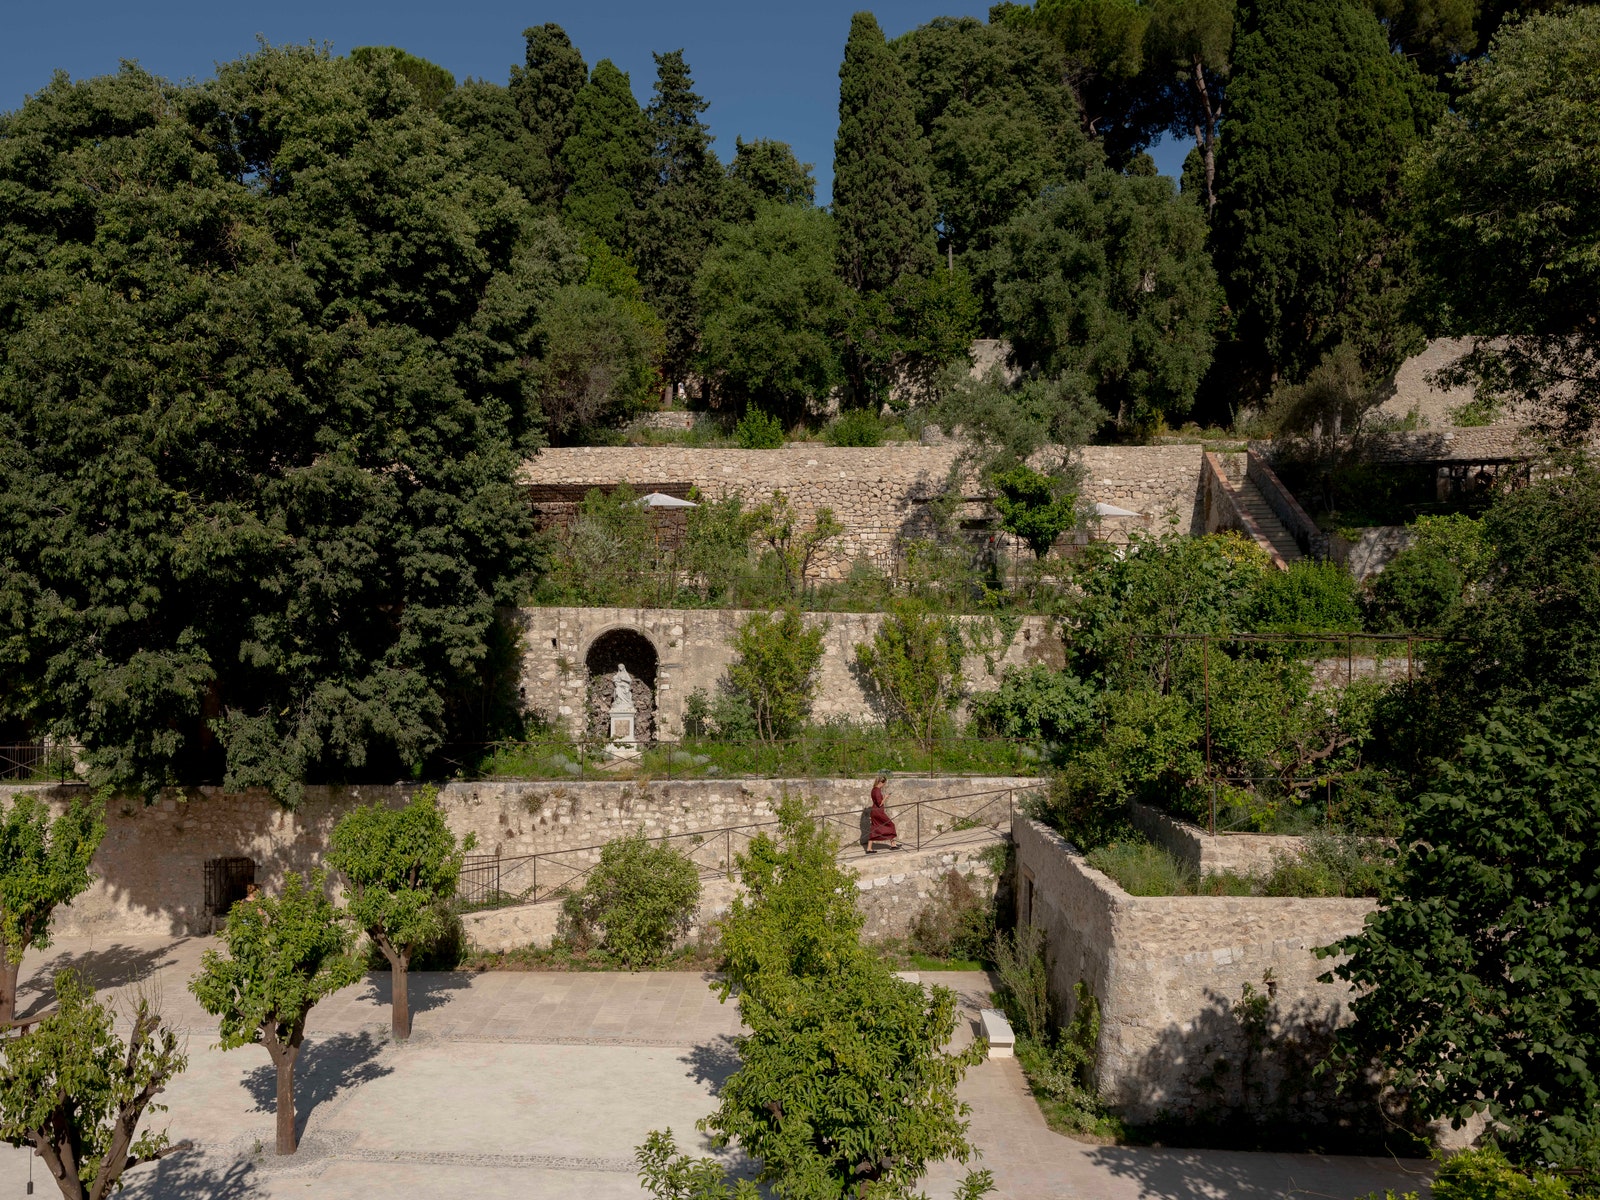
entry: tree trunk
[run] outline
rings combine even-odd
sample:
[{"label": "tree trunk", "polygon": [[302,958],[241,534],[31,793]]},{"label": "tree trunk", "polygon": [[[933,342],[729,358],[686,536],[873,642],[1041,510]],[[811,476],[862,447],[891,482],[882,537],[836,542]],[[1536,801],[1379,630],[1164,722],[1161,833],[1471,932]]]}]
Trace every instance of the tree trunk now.
[{"label": "tree trunk", "polygon": [[261,1025],[264,1043],[276,1069],[276,1155],[293,1155],[297,1149],[297,1141],[293,1086],[295,1062],[301,1047],[302,1032],[293,1030],[286,1042],[279,1039],[275,1022],[270,1018]]},{"label": "tree trunk", "polygon": [[411,1019],[409,1007],[408,980],[409,955],[391,950],[386,945],[382,947],[391,967],[392,1015],[392,1035],[395,1041],[404,1041],[409,1038],[411,1030]]},{"label": "tree trunk", "polygon": [[9,947],[0,938],[0,1028],[9,1026],[15,1018],[17,988],[21,962],[13,963],[9,957]]},{"label": "tree trunk", "polygon": [[293,1089],[294,1059],[286,1053],[277,1064],[276,1129],[276,1154],[281,1155],[293,1155],[297,1148],[296,1126]]}]

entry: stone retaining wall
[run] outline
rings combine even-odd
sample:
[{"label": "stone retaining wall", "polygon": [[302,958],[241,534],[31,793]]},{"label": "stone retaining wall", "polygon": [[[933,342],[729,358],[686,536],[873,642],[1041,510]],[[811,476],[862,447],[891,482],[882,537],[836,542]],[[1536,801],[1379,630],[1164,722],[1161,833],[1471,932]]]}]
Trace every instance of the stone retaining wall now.
[{"label": "stone retaining wall", "polygon": [[1133,824],[1153,842],[1165,848],[1188,867],[1200,875],[1227,872],[1243,875],[1264,874],[1272,870],[1278,858],[1298,856],[1304,846],[1304,838],[1298,836],[1227,832],[1211,835],[1203,829],[1143,804],[1133,803],[1130,807]]},{"label": "stone retaining wall", "polygon": [[1363,530],[1358,539],[1352,541],[1337,533],[1329,534],[1330,557],[1345,567],[1358,582],[1382,572],[1393,559],[1415,542],[1416,534],[1409,526],[1376,526]]},{"label": "stone retaining wall", "polygon": [[[1309,1086],[1291,1057],[1279,1057],[1274,1048],[1293,1044],[1293,1036],[1314,1039],[1347,1019],[1348,988],[1316,979],[1333,965],[1311,952],[1359,929],[1376,903],[1367,899],[1131,897],[1046,826],[1019,816],[1012,824],[1017,856],[1019,917],[1045,929],[1052,961],[1051,990],[1064,1016],[1070,1016],[1074,984],[1084,980],[1100,1005],[1102,1022],[1098,1048],[1098,1086],[1101,1097],[1134,1125],[1162,1119],[1196,1120],[1231,1110],[1256,1111],[1268,1103],[1293,1107],[1299,1088]],[[1247,987],[1267,995],[1265,1038],[1248,1035],[1238,1007]]]},{"label": "stone retaining wall", "polygon": [[[562,608],[523,608],[516,614],[523,644],[522,683],[524,702],[551,720],[563,722],[575,737],[582,732],[588,684],[587,656],[598,636],[616,629],[634,630],[649,640],[658,656],[656,710],[660,738],[682,737],[684,704],[696,688],[712,696],[735,655],[731,644],[739,623],[751,614],[745,610]],[[855,722],[882,721],[855,667],[855,646],[870,641],[885,617],[877,613],[804,614],[807,627],[827,626],[813,712],[817,720],[842,718]],[[994,690],[1005,667],[1041,662],[1058,667],[1064,664],[1064,648],[1050,618],[1024,617],[1008,643],[998,621],[984,617],[960,617],[968,642],[985,648],[963,659],[963,673],[970,691]]]},{"label": "stone retaining wall", "polygon": [[[106,806],[107,834],[91,866],[98,880],[71,905],[57,911],[53,928],[64,936],[164,936],[207,932],[212,922],[204,909],[204,863],[216,857],[249,857],[257,864],[256,880],[269,890],[281,885],[285,872],[308,872],[322,865],[329,836],[338,819],[359,803],[404,804],[414,784],[339,787],[309,786],[298,809],[286,810],[261,789],[229,794],[216,787],[169,791],[150,806],[138,798],[112,798]],[[441,789],[440,804],[456,835],[475,834],[478,853],[498,853],[509,860],[543,851],[592,847],[641,827],[654,837],[773,819],[775,800],[788,791],[815,798],[820,811],[843,813],[836,823],[843,838],[851,839],[869,802],[870,779],[449,783]],[[925,843],[966,814],[1004,829],[1009,819],[1007,795],[1037,786],[1032,779],[1001,777],[892,777],[887,789],[891,809],[918,800],[949,800],[923,813]],[[75,797],[93,797],[83,785],[28,785],[11,790],[43,795],[58,811]],[[593,853],[563,856],[573,874],[594,858]]]},{"label": "stone retaining wall", "polygon": [[[870,861],[856,855],[849,864],[857,870],[857,901],[865,917],[864,936],[871,941],[906,938],[916,917],[930,901],[941,879],[952,870],[968,878],[982,895],[993,897],[998,881],[985,850],[1006,840],[1003,831],[987,831],[965,838],[960,845],[893,854],[882,852]],[[559,903],[545,902],[465,914],[463,923],[468,943],[478,950],[501,951],[531,946],[548,947],[556,934],[560,913]],[[688,938],[694,939],[708,923],[725,914],[740,889],[736,881],[723,877],[703,880],[697,921]]]},{"label": "stone retaining wall", "polygon": [[[960,444],[893,443],[873,448],[831,447],[815,443],[791,443],[776,451],[681,447],[575,447],[547,449],[525,463],[520,476],[525,483],[579,485],[691,483],[710,499],[736,493],[752,504],[767,500],[775,489],[784,491],[803,523],[810,523],[819,507],[831,507],[847,531],[821,554],[814,573],[820,578],[842,578],[856,559],[865,558],[882,569],[893,569],[903,542],[932,533],[928,502],[943,493],[962,449]],[[1171,528],[1197,533],[1205,530],[1199,495],[1202,447],[1193,446],[1087,447],[1080,452],[1085,475],[1082,503],[1102,502],[1138,513],[1127,526],[1159,531]],[[957,479],[967,518],[988,514],[987,495],[975,480]],[[1119,524],[1116,534],[1124,538],[1128,530]]]}]

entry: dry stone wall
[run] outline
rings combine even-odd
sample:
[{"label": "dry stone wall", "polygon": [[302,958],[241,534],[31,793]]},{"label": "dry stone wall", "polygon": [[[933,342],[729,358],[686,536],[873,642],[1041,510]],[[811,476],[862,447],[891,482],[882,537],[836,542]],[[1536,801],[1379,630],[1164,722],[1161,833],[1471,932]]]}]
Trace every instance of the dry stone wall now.
[{"label": "dry stone wall", "polygon": [[[360,803],[400,805],[410,797],[414,784],[339,787],[309,786],[299,807],[287,811],[262,790],[230,793],[213,787],[169,791],[148,806],[141,798],[112,798],[106,805],[107,834],[91,866],[97,881],[79,898],[56,913],[53,929],[63,937],[160,936],[205,933],[212,923],[205,909],[204,868],[208,859],[245,856],[256,863],[256,880],[269,890],[280,887],[286,871],[309,872],[323,865],[329,837],[337,820]],[[448,783],[441,788],[439,804],[456,835],[474,834],[478,852],[511,859],[544,851],[583,850],[642,827],[653,838],[774,819],[775,802],[787,792],[814,798],[820,812],[841,814],[833,821],[846,842],[855,835],[868,805],[871,780],[849,779]],[[1037,785],[1031,778],[892,777],[887,789],[892,809],[924,799],[940,803],[923,811],[924,844],[947,840],[958,818],[971,814],[983,825],[1008,826],[1011,800]],[[81,785],[27,785],[11,790],[42,795],[58,812],[76,797],[92,801],[93,791]],[[598,855],[589,851],[563,857],[573,874]],[[911,830],[908,809],[900,819]]]},{"label": "dry stone wall", "polygon": [[[822,507],[831,507],[847,531],[821,554],[815,573],[821,578],[842,578],[859,557],[892,570],[903,542],[932,532],[927,503],[944,492],[962,448],[957,442],[937,445],[898,443],[869,448],[830,447],[814,443],[791,443],[778,450],[709,449],[686,447],[578,447],[547,449],[523,465],[521,478],[528,484],[590,485],[691,483],[711,499],[735,493],[753,505],[769,498],[774,490],[783,490],[804,524]],[[1085,447],[1080,454],[1085,473],[1083,501],[1091,506],[1098,501],[1134,512],[1135,518],[1112,519],[1101,534],[1122,538],[1132,529],[1204,532],[1204,516],[1199,505],[1201,446],[1151,446],[1147,447]],[[957,482],[969,517],[987,514],[987,496],[971,477]]]},{"label": "dry stone wall", "polygon": [[[857,871],[857,902],[864,918],[863,936],[872,941],[907,938],[914,922],[947,874],[953,871],[965,876],[980,894],[993,898],[998,882],[987,848],[1004,843],[1004,831],[984,831],[965,837],[960,845],[851,859],[850,866]],[[556,934],[560,915],[558,903],[544,902],[466,914],[463,921],[467,940],[473,947],[487,951],[503,951],[529,946],[548,947]],[[687,939],[694,940],[712,921],[725,914],[741,888],[735,880],[720,877],[703,880],[700,905]]]},{"label": "dry stone wall", "polygon": [[1098,1086],[1101,1096],[1130,1123],[1201,1119],[1228,1110],[1251,1110],[1272,1102],[1293,1103],[1292,1089],[1304,1082],[1267,1047],[1252,1043],[1236,1008],[1248,987],[1267,996],[1267,1037],[1329,1029],[1348,1019],[1349,990],[1342,984],[1317,981],[1333,963],[1316,958],[1312,950],[1359,930],[1376,903],[1365,899],[1316,899],[1129,896],[1049,828],[1019,816],[1012,825],[1017,857],[1019,917],[1045,929],[1052,958],[1051,991],[1063,1013],[1070,1016],[1074,985],[1082,979],[1100,1004],[1102,1024],[1098,1048]]},{"label": "dry stone wall", "polygon": [[[696,688],[712,695],[735,657],[731,639],[749,611],[553,607],[519,609],[518,618],[524,647],[521,682],[523,703],[578,735],[582,730],[587,701],[589,651],[598,637],[617,629],[634,630],[649,640],[658,656],[655,709],[659,737],[670,740],[683,736],[684,704]],[[883,614],[806,613],[806,625],[826,627],[813,714],[817,720],[842,719],[858,722],[881,720],[855,666],[855,645],[870,641],[884,620]],[[1007,643],[1001,624],[990,617],[961,618],[969,643],[986,648],[965,657],[962,670],[970,692],[994,690],[1005,668],[1039,662],[1059,667],[1065,662],[1062,643],[1049,618],[1025,617]]]}]

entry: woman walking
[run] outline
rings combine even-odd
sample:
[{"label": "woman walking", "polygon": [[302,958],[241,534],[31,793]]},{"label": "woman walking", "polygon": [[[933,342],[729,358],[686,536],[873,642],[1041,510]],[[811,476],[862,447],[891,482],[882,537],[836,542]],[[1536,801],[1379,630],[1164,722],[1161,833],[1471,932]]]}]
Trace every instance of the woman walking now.
[{"label": "woman walking", "polygon": [[871,793],[872,805],[870,812],[870,819],[868,840],[866,853],[877,853],[875,846],[880,843],[888,844],[889,848],[898,850],[903,848],[898,839],[896,825],[886,810],[883,786],[886,781],[886,776],[881,774],[876,777]]}]

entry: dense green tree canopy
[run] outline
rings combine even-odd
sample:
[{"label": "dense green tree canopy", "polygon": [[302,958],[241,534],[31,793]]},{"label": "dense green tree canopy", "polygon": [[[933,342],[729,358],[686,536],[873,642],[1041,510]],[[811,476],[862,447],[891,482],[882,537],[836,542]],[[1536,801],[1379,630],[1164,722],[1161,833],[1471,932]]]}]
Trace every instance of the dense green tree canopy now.
[{"label": "dense green tree canopy", "polygon": [[1375,1062],[1389,1071],[1420,1117],[1461,1119],[1487,1108],[1499,1138],[1522,1163],[1594,1168],[1600,1147],[1600,941],[1595,935],[1600,906],[1600,698],[1592,686],[1558,697],[1536,713],[1521,705],[1496,708],[1464,744],[1456,761],[1444,765],[1407,825],[1408,843],[1396,892],[1357,934],[1335,947],[1351,956],[1333,972],[1356,986],[1355,1022],[1342,1032],[1347,1074],[1360,1076]]},{"label": "dense green tree canopy", "polygon": [[1228,122],[1218,153],[1213,242],[1234,325],[1234,353],[1248,400],[1259,398],[1280,378],[1298,381],[1339,341],[1352,341],[1374,377],[1390,372],[1418,342],[1400,317],[1408,282],[1403,245],[1387,221],[1402,159],[1430,124],[1439,106],[1429,86],[1407,61],[1390,53],[1375,17],[1349,0],[1256,0],[1242,11],[1232,53]]},{"label": "dense green tree canopy", "polygon": [[750,220],[763,202],[809,206],[815,204],[815,182],[811,164],[800,163],[787,143],[771,139],[759,139],[748,142],[736,137],[735,154],[727,169],[728,182],[725,217],[737,220]]},{"label": "dense green tree canopy", "polygon": [[699,359],[704,373],[714,381],[720,396],[739,409],[749,404],[792,421],[806,401],[821,402],[839,377],[837,338],[842,318],[843,289],[835,273],[832,220],[828,213],[796,204],[764,203],[751,223],[730,226],[706,257],[694,286],[702,323]]},{"label": "dense green tree canopy", "polygon": [[1585,6],[1559,15],[1533,17],[1500,32],[1488,57],[1466,66],[1458,78],[1464,93],[1411,163],[1407,178],[1419,255],[1430,282],[1426,295],[1433,317],[1444,330],[1504,340],[1481,343],[1458,372],[1495,400],[1523,402],[1543,426],[1571,440],[1582,440],[1600,424],[1600,335],[1593,320],[1600,309],[1600,54],[1600,9]]},{"label": "dense green tree canopy", "polygon": [[1141,429],[1185,415],[1212,357],[1214,315],[1220,300],[1215,275],[1205,249],[1205,220],[1197,203],[1174,192],[1169,180],[1159,176],[1127,176],[1097,168],[1084,179],[1054,187],[1023,211],[1001,232],[994,253],[997,308],[1021,364],[1071,376],[1126,428]]},{"label": "dense green tree canopy", "polygon": [[643,198],[649,169],[650,135],[627,74],[617,69],[608,58],[596,64],[590,79],[574,101],[573,131],[560,150],[561,170],[568,183],[562,209],[563,218],[575,230],[598,238],[620,252],[630,249],[636,211]]},{"label": "dense green tree canopy", "polygon": [[350,56],[353,61],[365,67],[369,67],[384,59],[417,90],[419,100],[426,106],[435,109],[454,91],[456,84],[455,76],[446,69],[397,47],[381,46],[365,46],[352,49]]},{"label": "dense green tree canopy", "polygon": [[839,130],[836,136],[832,211],[838,228],[838,258],[844,283],[857,293],[884,292],[905,275],[927,273],[933,261],[935,209],[930,185],[927,143],[918,128],[905,76],[874,17],[863,11],[853,17],[840,72]]},{"label": "dense green tree canopy", "polygon": [[0,121],[0,445],[0,553],[7,653],[35,686],[4,697],[34,723],[83,742],[94,779],[143,788],[209,776],[294,797],[305,778],[417,768],[448,735],[459,695],[476,685],[496,604],[515,600],[528,563],[529,516],[511,481],[519,458],[539,444],[539,310],[559,286],[582,277],[585,259],[557,228],[531,224],[526,201],[499,177],[475,168],[464,143],[387,64],[365,68],[306,49],[267,49],[221,68],[215,80],[179,89],[135,69],[73,85],[62,78]]},{"label": "dense green tree canopy", "polygon": [[1048,186],[1082,171],[1090,157],[1089,143],[1079,128],[1072,93],[1063,81],[1063,62],[1048,38],[1030,25],[1017,22],[982,23],[972,18],[940,18],[897,39],[894,46],[906,73],[918,123],[930,146],[931,177],[940,241],[973,274],[985,306],[986,324],[994,328],[992,270],[985,256],[1004,224]]},{"label": "dense green tree canopy", "polygon": [[466,158],[480,170],[497,176],[520,190],[524,197],[532,201],[549,194],[551,165],[539,142],[527,128],[513,96],[505,86],[471,78],[442,99],[437,112],[466,138]]},{"label": "dense green tree canopy", "polygon": [[722,206],[724,174],[711,145],[713,138],[702,117],[708,105],[696,92],[682,50],[655,55],[657,71],[653,97],[645,112],[651,146],[645,196],[638,223],[636,261],[648,301],[662,317],[666,325],[665,372],[670,380],[682,378],[695,348],[698,316],[695,306],[694,280],[713,237]]},{"label": "dense green tree canopy", "polygon": [[590,77],[583,58],[560,25],[550,22],[524,30],[525,64],[512,67],[508,90],[547,170],[545,190],[529,197],[542,211],[555,212],[569,181],[558,155],[575,128],[575,102]]}]

